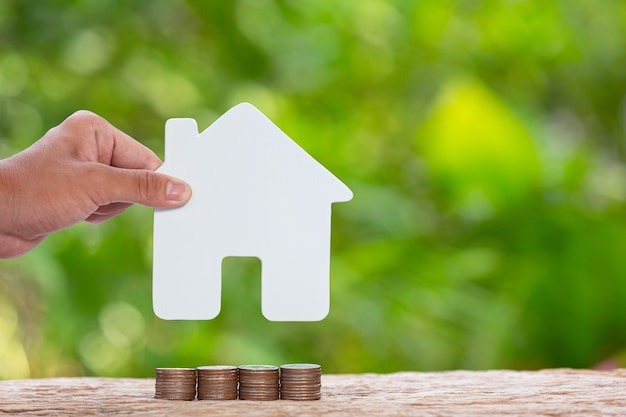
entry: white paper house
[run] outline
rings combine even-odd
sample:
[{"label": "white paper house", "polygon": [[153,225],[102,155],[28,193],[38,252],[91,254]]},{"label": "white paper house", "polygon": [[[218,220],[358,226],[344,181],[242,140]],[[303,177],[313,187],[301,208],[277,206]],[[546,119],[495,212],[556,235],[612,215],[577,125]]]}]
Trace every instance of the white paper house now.
[{"label": "white paper house", "polygon": [[186,180],[193,189],[192,200],[182,208],[155,210],[154,229],[153,304],[156,315],[164,319],[180,319],[197,320],[214,318],[220,312],[222,261],[227,256],[252,256],[261,259],[262,281],[262,312],[267,319],[277,321],[314,321],[323,319],[330,310],[330,271],[331,203],[351,200],[351,190],[308,154],[251,104],[243,103],[232,108],[200,134],[194,119],[169,119],[165,131],[165,163],[158,171]]}]

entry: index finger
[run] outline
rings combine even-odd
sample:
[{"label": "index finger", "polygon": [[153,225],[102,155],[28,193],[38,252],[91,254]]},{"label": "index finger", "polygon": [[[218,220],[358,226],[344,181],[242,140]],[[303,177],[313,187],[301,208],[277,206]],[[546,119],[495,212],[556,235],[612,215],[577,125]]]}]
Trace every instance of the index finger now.
[{"label": "index finger", "polygon": [[154,152],[144,145],[125,133],[111,125],[110,124],[111,133],[113,137],[113,148],[111,158],[111,165],[120,168],[154,170],[161,166],[163,162],[160,159]]}]

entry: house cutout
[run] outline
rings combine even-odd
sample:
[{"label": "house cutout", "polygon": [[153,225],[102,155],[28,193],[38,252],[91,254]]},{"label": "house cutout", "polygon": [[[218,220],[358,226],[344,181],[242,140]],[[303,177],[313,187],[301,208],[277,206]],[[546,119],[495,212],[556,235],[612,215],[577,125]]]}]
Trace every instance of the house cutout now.
[{"label": "house cutout", "polygon": [[159,171],[182,179],[189,183],[194,191],[188,205],[173,209],[156,209],[154,217],[153,305],[156,316],[165,319],[202,320],[216,318],[221,306],[221,267],[223,258],[230,256],[258,257],[261,261],[262,314],[271,321],[315,321],[323,319],[330,310],[330,267],[331,203],[349,201],[352,197],[351,190],[308,154],[251,104],[241,103],[232,108],[200,134],[195,119],[170,119],[165,124],[165,162]]}]

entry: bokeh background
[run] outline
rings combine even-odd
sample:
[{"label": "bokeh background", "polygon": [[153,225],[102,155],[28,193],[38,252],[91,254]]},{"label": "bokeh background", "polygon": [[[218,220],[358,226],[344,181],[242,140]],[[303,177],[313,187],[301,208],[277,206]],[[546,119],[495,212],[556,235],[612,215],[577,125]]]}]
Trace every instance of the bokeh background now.
[{"label": "bokeh background", "polygon": [[152,376],[155,367],[217,364],[317,362],[328,372],[562,367],[609,367],[626,365],[626,99],[626,3],[617,0],[465,1],[354,0],[122,1],[90,0],[34,2],[7,0],[0,2],[0,158],[23,150],[74,111],[83,108],[98,113],[163,156],[164,122],[170,117],[194,117],[203,129],[237,102],[250,101],[355,191],[354,201],[333,206],[331,315],[318,323],[272,323],[260,313],[260,261],[253,259],[225,260],[222,314],[211,322],[162,321],[154,316],[151,305],[152,209],[137,207],[102,226],[83,224],[52,236],[23,258],[0,261],[0,379],[65,375]]}]

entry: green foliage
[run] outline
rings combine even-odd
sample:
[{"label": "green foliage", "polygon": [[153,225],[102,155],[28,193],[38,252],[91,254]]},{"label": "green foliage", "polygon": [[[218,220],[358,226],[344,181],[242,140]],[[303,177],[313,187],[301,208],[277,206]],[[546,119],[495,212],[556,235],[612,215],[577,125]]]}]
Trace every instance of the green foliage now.
[{"label": "green foliage", "polygon": [[151,306],[152,210],[136,206],[104,226],[80,225],[49,237],[40,247],[18,260],[0,261],[0,378],[70,375],[150,376],[156,366],[191,366],[214,363],[282,363],[308,361],[321,363],[327,372],[554,367],[559,366],[589,367],[611,358],[626,358],[626,264],[621,254],[626,245],[625,99],[626,95],[626,4],[619,1],[418,1],[242,0],[236,1],[158,0],[126,2],[84,0],[35,2],[0,1],[0,158],[19,152],[77,109],[87,107],[162,155],[164,120],[173,117],[196,117],[202,129],[239,101],[253,102],[312,155],[353,188],[354,201],[334,207],[331,314],[320,323],[276,323],[265,321],[260,312],[260,263],[252,259],[224,260],[223,309],[218,319],[206,322],[169,322],[155,318]]}]

